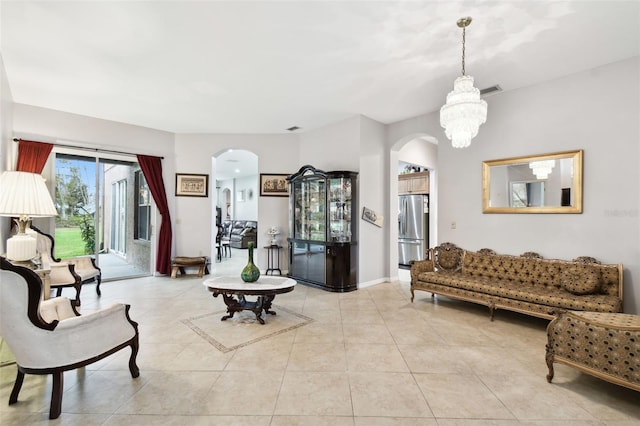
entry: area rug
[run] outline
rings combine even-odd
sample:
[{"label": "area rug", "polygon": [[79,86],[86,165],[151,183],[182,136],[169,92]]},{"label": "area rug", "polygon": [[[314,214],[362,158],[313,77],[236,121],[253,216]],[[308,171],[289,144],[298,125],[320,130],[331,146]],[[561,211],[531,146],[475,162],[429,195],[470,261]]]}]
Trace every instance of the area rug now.
[{"label": "area rug", "polygon": [[221,352],[226,353],[275,336],[281,335],[313,322],[313,319],[287,309],[281,306],[273,305],[272,309],[277,315],[263,314],[262,317],[265,321],[264,326],[256,320],[254,312],[246,311],[236,313],[233,318],[221,321],[222,316],[226,315],[226,310],[219,311],[190,318],[180,321]]}]

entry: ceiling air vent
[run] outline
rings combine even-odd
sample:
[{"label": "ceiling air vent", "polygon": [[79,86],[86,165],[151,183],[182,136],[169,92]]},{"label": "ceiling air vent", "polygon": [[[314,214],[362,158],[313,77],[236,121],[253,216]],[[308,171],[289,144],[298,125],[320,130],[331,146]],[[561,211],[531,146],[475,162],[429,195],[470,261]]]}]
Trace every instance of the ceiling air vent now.
[{"label": "ceiling air vent", "polygon": [[291,127],[286,129],[287,131],[291,131],[292,132],[300,129],[301,128],[297,126],[293,126]]},{"label": "ceiling air vent", "polygon": [[499,92],[501,92],[503,89],[498,85],[493,85],[495,86],[488,87],[480,90],[480,95],[483,96],[493,94]]}]

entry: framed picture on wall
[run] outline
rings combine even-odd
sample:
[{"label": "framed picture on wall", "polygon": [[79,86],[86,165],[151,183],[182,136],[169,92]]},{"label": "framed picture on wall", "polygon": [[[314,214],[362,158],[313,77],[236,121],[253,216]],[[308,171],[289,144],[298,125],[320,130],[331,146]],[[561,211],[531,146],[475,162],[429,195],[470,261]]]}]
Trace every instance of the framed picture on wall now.
[{"label": "framed picture on wall", "polygon": [[379,227],[382,227],[383,225],[384,218],[371,209],[363,206],[362,219],[370,223]]},{"label": "framed picture on wall", "polygon": [[288,187],[288,183],[286,179],[289,175],[285,174],[260,174],[260,196],[278,196],[287,197],[289,194]]},{"label": "framed picture on wall", "polygon": [[204,197],[208,197],[208,175],[198,174],[194,174],[176,173],[176,184],[175,195],[178,196]]}]

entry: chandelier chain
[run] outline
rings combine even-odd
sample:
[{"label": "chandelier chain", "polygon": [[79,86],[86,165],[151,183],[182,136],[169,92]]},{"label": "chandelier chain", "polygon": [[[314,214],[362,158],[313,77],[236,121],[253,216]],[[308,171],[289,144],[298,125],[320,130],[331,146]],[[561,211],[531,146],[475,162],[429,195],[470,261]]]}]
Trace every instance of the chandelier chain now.
[{"label": "chandelier chain", "polygon": [[462,44],[462,75],[465,76],[465,51],[466,31],[466,27],[463,27]]}]

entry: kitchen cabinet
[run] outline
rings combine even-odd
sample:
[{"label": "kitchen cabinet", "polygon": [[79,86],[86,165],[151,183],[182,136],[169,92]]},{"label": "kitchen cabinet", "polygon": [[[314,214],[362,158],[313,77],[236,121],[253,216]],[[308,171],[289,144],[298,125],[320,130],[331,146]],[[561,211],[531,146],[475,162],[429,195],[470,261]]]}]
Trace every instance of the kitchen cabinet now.
[{"label": "kitchen cabinet", "polygon": [[398,176],[398,195],[417,194],[429,194],[429,171],[422,172],[403,174]]}]

